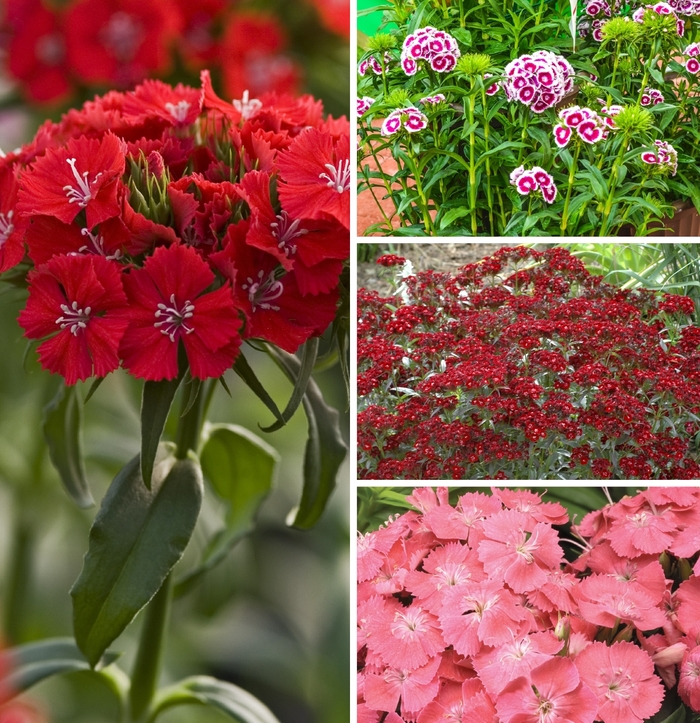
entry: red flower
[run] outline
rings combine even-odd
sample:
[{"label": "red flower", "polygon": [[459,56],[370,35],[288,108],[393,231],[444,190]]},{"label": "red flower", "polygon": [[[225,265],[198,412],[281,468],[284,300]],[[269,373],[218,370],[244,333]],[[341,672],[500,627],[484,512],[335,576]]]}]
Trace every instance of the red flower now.
[{"label": "red flower", "polygon": [[349,0],[311,0],[319,13],[325,26],[332,31],[342,36],[349,38],[350,32],[350,5]]},{"label": "red flower", "polygon": [[24,247],[22,240],[24,229],[24,223],[22,219],[16,217],[15,206],[17,196],[18,184],[13,169],[8,166],[0,168],[0,272],[6,271],[21,262],[24,256]]},{"label": "red flower", "polygon": [[227,234],[228,242],[223,251],[213,254],[209,258],[224,275],[235,281],[234,287],[236,301],[248,317],[245,338],[264,338],[292,354],[310,337],[322,334],[334,318],[338,297],[337,290],[311,297],[301,295],[294,272],[283,274],[275,257],[248,245],[246,241],[248,222],[244,221],[229,227]]},{"label": "red flower", "polygon": [[226,0],[198,0],[194,2],[187,0],[173,0],[183,18],[183,26],[178,48],[186,64],[198,68],[205,64],[218,63],[220,55],[220,48],[215,36],[215,24],[220,22],[220,16],[226,7]]},{"label": "red flower", "polygon": [[248,244],[272,254],[289,271],[294,270],[302,294],[327,293],[337,285],[342,268],[342,260],[347,258],[349,253],[349,231],[330,215],[316,220],[295,217],[282,208],[278,214],[272,206],[270,191],[271,175],[254,170],[246,174],[239,185],[240,191],[251,209],[251,225],[246,240]]},{"label": "red flower", "polygon": [[148,120],[158,119],[169,125],[181,128],[192,124],[199,116],[202,110],[203,90],[180,85],[173,87],[158,80],[147,80],[124,96],[123,111],[125,118],[139,123]]},{"label": "red flower", "polygon": [[42,366],[53,373],[61,373],[69,385],[94,375],[103,376],[119,367],[118,346],[126,325],[118,313],[126,303],[118,266],[99,256],[64,255],[55,257],[29,274],[29,297],[25,309],[20,313],[19,322],[29,340],[50,337],[37,348]]},{"label": "red flower", "polygon": [[121,177],[125,168],[125,145],[113,133],[107,133],[100,139],[89,139],[85,137],[70,139],[64,148],[47,150],[45,155],[39,158],[23,177],[17,208],[19,212],[29,215],[50,215],[65,223],[71,223],[81,210],[85,208],[88,229],[109,218],[119,215],[118,191]]},{"label": "red flower", "polygon": [[76,3],[69,12],[66,20],[69,62],[72,68],[85,82],[111,82],[126,86],[142,80],[146,75],[167,70],[170,63],[169,42],[181,23],[175,7],[159,0],[83,0]]},{"label": "red flower", "polygon": [[295,92],[298,82],[299,72],[295,63],[282,53],[286,44],[285,31],[274,15],[260,12],[247,12],[234,15],[226,28],[222,44],[224,84],[226,95],[232,98],[243,98],[246,91],[255,96],[265,92]]},{"label": "red flower", "polygon": [[344,226],[349,227],[350,177],[349,144],[349,136],[342,136],[336,143],[328,133],[312,128],[303,132],[295,138],[289,149],[278,154],[278,162],[280,179],[279,190],[280,200],[287,211],[295,217],[316,219],[323,218],[322,214],[332,215]]},{"label": "red flower", "polygon": [[174,244],[168,247],[160,247],[147,259],[143,268],[134,270],[125,277],[124,283],[130,306],[123,314],[129,323],[120,348],[124,366],[136,377],[151,380],[174,379],[178,373],[178,342],[183,341],[192,375],[201,379],[221,376],[232,365],[240,346],[239,330],[241,321],[228,284],[214,291],[205,293],[216,277],[195,250],[182,244]]},{"label": "red flower", "polygon": [[68,95],[71,90],[66,62],[66,48],[62,15],[55,10],[49,9],[37,0],[15,0],[8,9],[12,23],[11,36],[8,55],[8,67],[10,74],[22,82],[22,88],[31,99],[41,102],[56,101]]}]

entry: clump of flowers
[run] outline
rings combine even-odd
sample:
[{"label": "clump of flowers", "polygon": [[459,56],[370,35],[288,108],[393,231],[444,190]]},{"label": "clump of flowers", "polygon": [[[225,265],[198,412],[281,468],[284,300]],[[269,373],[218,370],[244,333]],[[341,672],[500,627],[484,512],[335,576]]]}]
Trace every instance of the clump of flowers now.
[{"label": "clump of flowers", "polygon": [[366,96],[362,97],[358,97],[356,100],[356,109],[357,117],[360,117],[366,113],[375,101],[373,98]]},{"label": "clump of flowers", "polygon": [[407,75],[414,75],[418,69],[418,62],[423,61],[429,64],[432,70],[441,73],[449,72],[454,68],[461,53],[454,37],[445,31],[429,26],[420,29],[406,37],[403,42],[401,54],[401,64],[404,71]]},{"label": "clump of flowers", "polygon": [[685,63],[685,70],[695,76],[700,70],[700,43],[692,43],[685,48],[683,52]]},{"label": "clump of flowers", "polygon": [[445,101],[445,95],[441,93],[437,93],[437,94],[425,96],[420,99],[420,103],[427,105],[436,105],[441,103]]},{"label": "clump of flowers", "polygon": [[[375,55],[370,55],[369,57],[361,61],[358,66],[358,74],[362,77],[366,75],[371,70],[376,75],[382,75],[383,73],[382,65]],[[384,59],[385,67],[388,67],[389,62],[391,61],[391,57],[390,53],[386,52],[384,54]]]},{"label": "clump of flowers", "polygon": [[492,487],[491,494],[467,491],[451,506],[447,488],[422,488],[405,498],[415,509],[391,519],[377,530],[358,537],[358,718],[372,722],[397,713],[396,721],[472,720],[508,723],[567,721],[574,723],[641,723],[660,711],[665,698],[679,693],[684,705],[699,713],[698,661],[700,657],[698,613],[700,589],[697,564],[700,542],[695,529],[700,503],[698,488],[651,488],[586,515],[572,530],[584,552],[576,560],[566,560],[558,526],[568,524],[568,514],[560,503],[544,502],[537,492]]},{"label": "clump of flowers", "polygon": [[672,145],[665,141],[658,141],[654,141],[657,151],[646,151],[641,154],[641,159],[644,163],[657,166],[660,170],[673,176],[676,174],[678,163],[678,154]]},{"label": "clump of flowers", "polygon": [[539,166],[535,166],[531,169],[527,170],[521,165],[512,172],[510,176],[510,183],[515,187],[519,194],[526,195],[539,191],[546,202],[550,204],[553,203],[557,195],[557,188],[553,180],[552,176]]},{"label": "clump of flowers", "polygon": [[393,135],[403,129],[410,133],[414,133],[423,130],[428,125],[428,120],[424,113],[417,108],[410,106],[411,107],[401,108],[392,111],[382,123],[381,134],[385,136]]},{"label": "clump of flowers", "polygon": [[684,21],[680,19],[672,6],[665,2],[659,2],[653,5],[644,5],[635,10],[631,17],[636,23],[644,24],[648,17],[647,13],[650,13],[652,18],[656,15],[664,17],[669,16],[675,20],[675,26],[678,36],[683,37],[685,30],[685,25]]},{"label": "clump of flowers", "polygon": [[[229,103],[215,95],[207,71],[202,72],[202,88],[174,87],[148,80],[129,93],[112,92],[66,114],[58,123],[46,122],[33,142],[0,160],[0,178],[4,188],[0,271],[15,268],[28,279],[29,297],[19,319],[28,339],[39,341],[38,352],[42,367],[62,375],[69,385],[93,376],[102,377],[121,366],[146,381],[177,378],[181,352],[186,356],[192,376],[203,379],[220,377],[236,360],[242,339],[262,338],[292,353],[309,338],[321,334],[336,315],[340,274],[349,251],[349,131],[347,119],[323,119],[321,105],[309,96],[293,99],[271,95]],[[30,260],[22,264],[26,249]]]},{"label": "clump of flowers", "polygon": [[522,56],[510,62],[505,68],[503,86],[509,100],[516,100],[528,106],[534,113],[542,113],[563,100],[565,96],[573,91],[574,70],[566,59],[549,51],[541,50]]},{"label": "clump of flowers", "polygon": [[[427,271],[402,278],[402,297],[383,298],[360,289],[358,307],[358,476],[367,479],[697,479],[700,475],[700,457],[694,440],[700,429],[700,331],[689,319],[695,303],[687,297],[619,289],[588,273],[581,262],[564,248],[553,246],[542,252],[522,247],[501,249],[492,256],[451,274]],[[531,193],[537,179],[531,171],[524,182]]]},{"label": "clump of flowers", "polygon": [[556,145],[561,148],[566,148],[575,130],[578,138],[589,144],[594,144],[606,138],[610,127],[614,127],[611,115],[601,116],[597,112],[585,107],[571,106],[560,111],[558,115],[560,122],[553,129]]}]

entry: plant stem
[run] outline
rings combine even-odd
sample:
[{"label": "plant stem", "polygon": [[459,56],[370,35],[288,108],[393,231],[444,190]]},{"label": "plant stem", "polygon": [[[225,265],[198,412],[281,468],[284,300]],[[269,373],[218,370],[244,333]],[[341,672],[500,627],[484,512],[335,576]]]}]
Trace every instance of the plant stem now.
[{"label": "plant stem", "polygon": [[568,182],[567,192],[560,227],[562,236],[566,235],[566,232],[568,224],[568,212],[577,166],[581,145],[580,141],[576,140],[576,147],[570,170]]},{"label": "plant stem", "polygon": [[600,236],[606,236],[608,229],[609,217],[612,209],[613,201],[616,189],[620,166],[629,143],[629,136],[626,132],[621,141],[620,149],[612,167],[610,181],[610,186],[603,213],[600,231]]},{"label": "plant stem", "polygon": [[[494,235],[495,231],[493,213],[493,203],[491,181],[490,156],[487,156],[486,161],[487,199],[490,235]],[[482,77],[482,86],[481,91],[484,127],[484,140],[485,144],[484,151],[488,153],[489,147],[489,137],[490,127],[488,119],[487,97],[484,79]]]},{"label": "plant stem", "polygon": [[131,678],[130,699],[130,710],[132,722],[144,721],[156,691],[161,668],[163,644],[170,611],[172,592],[172,579],[169,574],[160,589],[149,604],[146,612],[140,639],[138,652]]},{"label": "plant stem", "polygon": [[527,136],[528,124],[529,126],[530,111],[529,107],[526,107],[521,134],[521,141],[522,145],[519,150],[518,157],[517,166],[521,166],[524,153],[525,143]]},{"label": "plant stem", "polygon": [[[614,55],[614,60],[612,76],[610,84],[610,87],[615,87],[615,81],[618,68],[619,60],[620,53],[621,41],[617,40],[616,47]],[[612,95],[608,92],[607,99],[607,104],[609,107],[612,103]]]},{"label": "plant stem", "polygon": [[474,121],[475,95],[474,86],[474,78],[470,77],[470,92],[468,100],[469,105],[468,107],[470,131],[469,136],[469,189],[470,205],[471,225],[472,235],[477,236],[476,195],[476,163]]},{"label": "plant stem", "polygon": [[414,178],[420,201],[421,211],[426,232],[430,235],[435,235],[435,230],[433,226],[428,207],[428,202],[423,190],[418,165],[418,160],[410,144],[410,139],[407,148],[408,155],[413,162],[414,170]]}]

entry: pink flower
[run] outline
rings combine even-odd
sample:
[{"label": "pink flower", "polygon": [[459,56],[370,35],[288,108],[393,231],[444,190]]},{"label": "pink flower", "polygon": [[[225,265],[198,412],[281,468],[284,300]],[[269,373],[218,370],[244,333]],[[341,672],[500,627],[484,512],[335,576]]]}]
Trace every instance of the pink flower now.
[{"label": "pink flower", "polygon": [[681,583],[674,596],[678,602],[677,615],[679,627],[688,635],[696,639],[700,634],[700,577],[693,577]]},{"label": "pink flower", "polygon": [[691,57],[687,59],[685,67],[688,72],[694,75],[700,73],[700,62],[697,57]]},{"label": "pink flower", "polygon": [[571,128],[565,125],[558,124],[554,128],[555,143],[558,147],[563,148],[567,146],[572,134]]},{"label": "pink flower", "polygon": [[700,645],[691,650],[687,650],[683,657],[680,668],[680,674],[678,686],[678,692],[683,702],[697,712],[700,712]]},{"label": "pink flower", "polygon": [[582,679],[591,689],[597,698],[599,705],[597,717],[605,723],[641,723],[652,716],[660,709],[664,694],[663,685],[654,672],[654,666],[649,655],[632,643],[618,642],[609,647],[601,642],[594,642],[583,650],[577,657],[575,662]]},{"label": "pink flower", "polygon": [[508,684],[495,702],[499,717],[505,723],[591,723],[596,717],[597,704],[595,695],[581,680],[575,665],[570,659],[557,657],[549,660],[531,671],[529,677],[520,677]]},{"label": "pink flower", "polygon": [[536,589],[546,581],[545,570],[557,568],[563,558],[563,552],[559,545],[556,531],[549,525],[542,523],[536,523],[529,532],[527,515],[515,510],[505,510],[486,519],[483,524],[485,539],[479,543],[479,557],[489,575],[505,581],[516,592],[521,593]]},{"label": "pink flower", "polygon": [[400,699],[402,704],[402,711],[418,711],[434,699],[439,689],[439,679],[436,674],[441,661],[441,656],[436,656],[422,667],[412,670],[388,667],[380,673],[366,673],[364,686],[365,701],[370,708],[382,711],[395,711]]}]

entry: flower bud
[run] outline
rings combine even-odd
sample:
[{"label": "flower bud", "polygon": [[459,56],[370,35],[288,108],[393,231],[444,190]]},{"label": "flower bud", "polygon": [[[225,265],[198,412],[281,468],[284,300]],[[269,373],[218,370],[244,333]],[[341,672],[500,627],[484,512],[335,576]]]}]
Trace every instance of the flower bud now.
[{"label": "flower bud", "polygon": [[381,52],[386,52],[396,47],[397,41],[393,35],[386,33],[378,33],[368,39],[368,49],[374,52],[383,53]]},{"label": "flower bud", "polygon": [[461,73],[468,76],[483,76],[491,65],[491,57],[486,54],[478,54],[470,53],[462,56],[457,63],[457,70]]},{"label": "flower bud", "polygon": [[653,125],[653,117],[650,112],[642,108],[635,106],[625,106],[615,118],[615,122],[619,130],[629,135],[641,133],[645,133],[650,130]]}]

